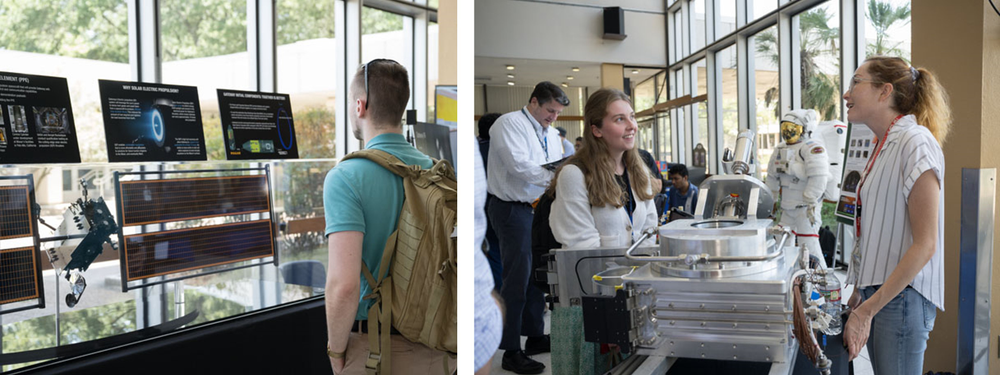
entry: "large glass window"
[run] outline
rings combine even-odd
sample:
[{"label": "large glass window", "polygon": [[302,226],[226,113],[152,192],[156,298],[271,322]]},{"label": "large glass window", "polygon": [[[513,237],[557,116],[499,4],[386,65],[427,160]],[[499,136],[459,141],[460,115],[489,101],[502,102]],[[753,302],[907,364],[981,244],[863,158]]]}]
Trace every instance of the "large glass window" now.
[{"label": "large glass window", "polygon": [[654,142],[653,132],[654,118],[650,117],[647,117],[643,119],[637,119],[638,134],[636,145],[643,150],[652,151]]},{"label": "large glass window", "polygon": [[335,58],[335,31],[334,0],[307,2],[280,0],[277,4],[277,64],[278,92],[289,94],[293,105],[296,132],[299,140],[298,151],[300,158],[306,159],[335,157],[335,141],[336,129],[334,109],[335,97],[335,71],[330,64]]},{"label": "large glass window", "polygon": [[720,17],[718,17],[719,33],[716,37],[716,39],[722,38],[735,30],[737,25],[736,18],[736,0],[720,0]]},{"label": "large glass window", "polygon": [[662,70],[655,76],[657,88],[656,98],[656,104],[658,104],[667,101],[668,94],[667,79],[667,74],[666,70]]},{"label": "large glass window", "polygon": [[656,82],[655,76],[649,78],[635,86],[633,93],[634,108],[635,112],[640,112],[652,108],[656,102]]},{"label": "large glass window", "polygon": [[722,98],[721,117],[723,145],[722,149],[728,148],[735,151],[735,145],[739,130],[738,107],[737,60],[735,44],[719,52],[716,56],[716,62],[721,68]]},{"label": "large glass window", "polygon": [[[368,7],[363,7],[362,14],[362,61],[366,62],[378,58],[386,58],[394,60],[406,68],[409,73],[411,91],[413,87],[413,45],[412,40],[413,18]],[[411,105],[407,108],[413,108],[413,95],[411,94]]]},{"label": "large glass window", "polygon": [[204,2],[192,2],[184,0],[164,0],[160,2],[161,25],[162,83],[194,86],[198,88],[208,160],[226,160],[216,89],[250,90],[250,75],[249,54],[247,50],[247,2],[243,0]]},{"label": "large glass window", "polygon": [[799,56],[800,69],[801,107],[814,109],[820,114],[820,121],[840,119],[840,59],[839,3],[830,1],[820,5],[793,17],[793,23],[799,23]]},{"label": "large glass window", "polygon": [[752,4],[753,16],[753,20],[758,19],[777,9],[778,5],[778,0],[747,0],[748,4]]},{"label": "large glass window", "polygon": [[428,92],[427,97],[428,102],[427,122],[434,122],[436,114],[435,103],[435,88],[438,83],[439,57],[439,28],[438,23],[430,22],[427,31],[427,68],[427,88]]},{"label": "large glass window", "polygon": [[[706,155],[710,155],[714,150],[709,141],[707,101],[701,101],[690,107],[695,111],[695,125],[692,130],[692,150],[698,148],[699,143],[706,151]],[[702,59],[691,65],[691,72],[696,80],[693,88],[692,97],[697,97],[707,94],[707,80],[706,61]],[[711,169],[710,165],[706,164],[707,168]],[[705,160],[707,164],[711,158]]]},{"label": "large glass window", "polygon": [[779,141],[779,121],[780,81],[778,65],[779,59],[777,44],[777,27],[773,26],[754,35],[750,39],[753,46],[755,71],[753,72],[755,85],[753,93],[756,116],[754,120],[757,126],[758,146],[758,159],[763,173],[767,173],[767,162],[770,158],[775,144]]},{"label": "large glass window", "polygon": [[[66,0],[62,1],[0,1],[0,71],[63,77],[67,79],[83,164],[69,166],[51,165],[26,165],[6,167],[4,174],[33,176],[40,218],[57,227],[68,204],[82,196],[81,178],[91,198],[103,197],[111,208],[116,207],[113,172],[158,168],[166,170],[203,170],[225,168],[256,168],[264,162],[216,162],[225,159],[216,88],[248,90],[256,87],[248,47],[259,43],[248,32],[248,4],[247,0],[159,1],[160,25],[140,25],[140,29],[160,32],[157,61],[163,83],[198,87],[209,162],[146,164],[108,164],[97,80],[132,81],[135,58],[129,46],[139,36],[129,34],[130,22],[142,22],[144,18],[130,19],[128,0]],[[71,309],[65,301],[68,285],[43,254],[41,267],[45,293],[45,308],[11,312],[0,319],[0,353],[33,359],[0,367],[2,373],[67,354],[66,346],[109,337],[129,341],[135,336],[123,335],[146,328],[171,330],[160,324],[197,312],[197,316],[186,327],[321,294],[323,284],[296,285],[296,274],[328,261],[323,233],[293,228],[293,220],[322,217],[322,181],[335,163],[331,160],[270,161],[272,221],[284,228],[274,236],[282,264],[278,266],[255,260],[238,264],[252,267],[207,275],[189,270],[176,275],[189,278],[122,293],[118,251],[106,250],[84,273],[89,285],[78,304]],[[334,14],[338,0],[276,0],[275,4],[277,91],[291,94],[301,159],[334,158],[334,110],[337,70],[333,69],[337,45],[334,32],[345,14]],[[415,51],[414,18],[363,8],[364,58],[392,57],[412,71],[424,54]],[[426,68],[430,94],[437,79],[437,24],[429,24]],[[436,9],[438,0],[421,0],[393,5],[402,12],[425,12],[423,4]],[[179,227],[198,226],[231,218],[213,218],[166,225]],[[44,239],[56,236],[56,231],[40,225],[38,235]],[[126,228],[126,234],[152,229],[156,225]],[[428,95],[429,103],[411,103],[411,109],[433,104],[433,95]],[[43,241],[42,251],[52,248],[58,240]],[[0,306],[5,312],[18,307],[18,302]]]},{"label": "large glass window", "polygon": [[910,0],[868,0],[866,6],[865,28],[866,50],[867,56],[877,55],[898,56],[909,62],[911,57],[911,29]]},{"label": "large glass window", "polygon": [[67,79],[82,162],[106,162],[107,158],[98,84],[99,79],[130,81],[128,34],[128,6],[125,0],[110,0],[97,2],[80,0],[67,3],[44,1],[37,2],[15,1],[0,2],[0,49],[0,70],[28,74],[63,77]]},{"label": "large glass window", "polygon": [[[335,116],[335,71],[331,63],[335,58],[335,0],[324,0],[308,2],[289,0],[280,0],[276,3],[277,23],[277,91],[290,95],[294,118],[299,157],[303,159],[334,158],[336,129]],[[281,223],[318,216],[315,207],[322,207],[322,189],[314,188],[322,185],[323,171],[318,171],[314,163],[291,162],[277,165],[274,171],[285,177],[274,193],[274,211]],[[328,262],[326,237],[320,232],[307,232],[292,236],[284,236],[280,239],[283,261],[314,261],[326,266]]]},{"label": "large glass window", "polygon": [[674,71],[674,78],[671,82],[671,98],[677,98],[686,94],[684,88],[685,87],[683,69],[679,69]]},{"label": "large glass window", "polygon": [[658,152],[656,156],[658,161],[665,162],[672,162],[673,160],[672,156],[671,131],[671,125],[670,116],[666,113],[661,113],[656,115],[656,122],[658,129]]},{"label": "large glass window", "polygon": [[706,44],[706,25],[705,4],[705,0],[693,0],[689,3],[691,18],[691,29],[692,51],[697,51],[703,48]]},{"label": "large glass window", "polygon": [[679,61],[684,55],[684,50],[683,46],[688,42],[683,36],[683,25],[684,23],[682,11],[677,11],[672,14],[673,20],[673,28],[672,33],[673,43],[669,43],[673,50],[673,57],[672,62]]}]

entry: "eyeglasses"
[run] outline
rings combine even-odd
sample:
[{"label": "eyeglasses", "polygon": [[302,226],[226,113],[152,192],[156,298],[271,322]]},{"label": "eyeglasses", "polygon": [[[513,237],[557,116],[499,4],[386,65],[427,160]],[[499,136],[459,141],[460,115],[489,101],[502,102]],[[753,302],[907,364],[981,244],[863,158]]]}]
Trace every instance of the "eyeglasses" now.
[{"label": "eyeglasses", "polygon": [[396,62],[389,59],[383,59],[375,59],[370,61],[364,65],[364,79],[366,95],[365,106],[365,110],[367,110],[370,97],[369,82],[369,67],[372,63],[381,62]]},{"label": "eyeglasses", "polygon": [[866,79],[855,76],[852,79],[849,86],[849,93],[853,93],[853,90],[856,85],[863,82],[870,82],[874,84],[876,83],[880,83],[879,81],[872,79]]}]

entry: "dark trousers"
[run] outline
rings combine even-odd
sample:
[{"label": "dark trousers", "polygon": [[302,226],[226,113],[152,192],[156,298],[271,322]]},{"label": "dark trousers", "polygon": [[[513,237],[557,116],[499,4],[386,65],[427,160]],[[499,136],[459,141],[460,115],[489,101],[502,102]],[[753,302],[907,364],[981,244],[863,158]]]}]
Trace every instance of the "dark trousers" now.
[{"label": "dark trousers", "polygon": [[[494,289],[500,292],[502,285],[502,260],[498,236],[497,235],[489,218],[489,204],[484,208],[487,216],[487,228],[485,236],[488,247],[487,257],[494,279]],[[488,194],[488,203],[490,198],[494,198],[492,194]]]},{"label": "dark trousers", "polygon": [[528,282],[532,269],[531,252],[531,239],[532,207],[526,203],[508,202],[495,197],[489,197],[489,219],[493,224],[499,239],[503,268],[503,283],[501,292],[506,308],[505,321],[500,349],[509,350],[521,350],[520,336],[542,336],[544,332],[543,310],[544,306],[544,296],[541,290]]}]

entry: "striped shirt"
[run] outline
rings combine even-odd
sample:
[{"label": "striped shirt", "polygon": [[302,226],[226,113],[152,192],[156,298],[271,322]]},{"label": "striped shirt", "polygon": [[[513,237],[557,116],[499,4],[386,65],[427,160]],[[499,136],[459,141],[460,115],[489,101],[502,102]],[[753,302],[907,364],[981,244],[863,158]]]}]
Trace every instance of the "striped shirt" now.
[{"label": "striped shirt", "polygon": [[490,131],[490,146],[487,169],[488,176],[487,180],[489,192],[504,201],[530,203],[539,197],[554,177],[554,173],[546,169],[541,165],[561,160],[562,156],[561,140],[556,129],[551,126],[544,128],[532,117],[525,107],[518,111],[507,113],[499,117]]},{"label": "striped shirt", "polygon": [[913,235],[907,203],[911,189],[919,176],[929,170],[933,171],[939,185],[938,233],[933,256],[909,284],[938,308],[944,311],[944,270],[943,266],[944,238],[944,176],[945,162],[941,147],[927,128],[916,123],[914,115],[907,115],[898,120],[886,137],[885,144],[871,168],[860,191],[862,203],[861,220],[861,235],[857,241],[855,250],[861,256],[852,262],[848,275],[849,282],[854,280],[856,288],[883,284],[913,243]]}]

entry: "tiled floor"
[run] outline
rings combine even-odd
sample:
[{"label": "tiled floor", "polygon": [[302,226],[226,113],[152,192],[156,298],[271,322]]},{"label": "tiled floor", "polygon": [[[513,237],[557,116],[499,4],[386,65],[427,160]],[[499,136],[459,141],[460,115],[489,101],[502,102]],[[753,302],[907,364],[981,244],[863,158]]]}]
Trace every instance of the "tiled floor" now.
[{"label": "tiled floor", "polygon": [[[853,361],[855,375],[869,375],[873,374],[866,347],[861,350],[859,357]],[[499,350],[494,356],[491,365],[491,374],[516,374],[502,369],[502,361],[503,351]],[[551,358],[549,353],[532,356],[532,359],[539,361],[547,366],[542,375],[550,375],[552,372],[549,366],[551,362]],[[848,288],[843,291],[843,301],[847,301],[851,297],[852,288]],[[545,321],[546,331],[549,331],[549,324],[550,314],[547,312],[545,316]],[[838,270],[836,273],[842,282],[846,276],[845,272]],[[522,346],[525,338],[522,337]]]}]

